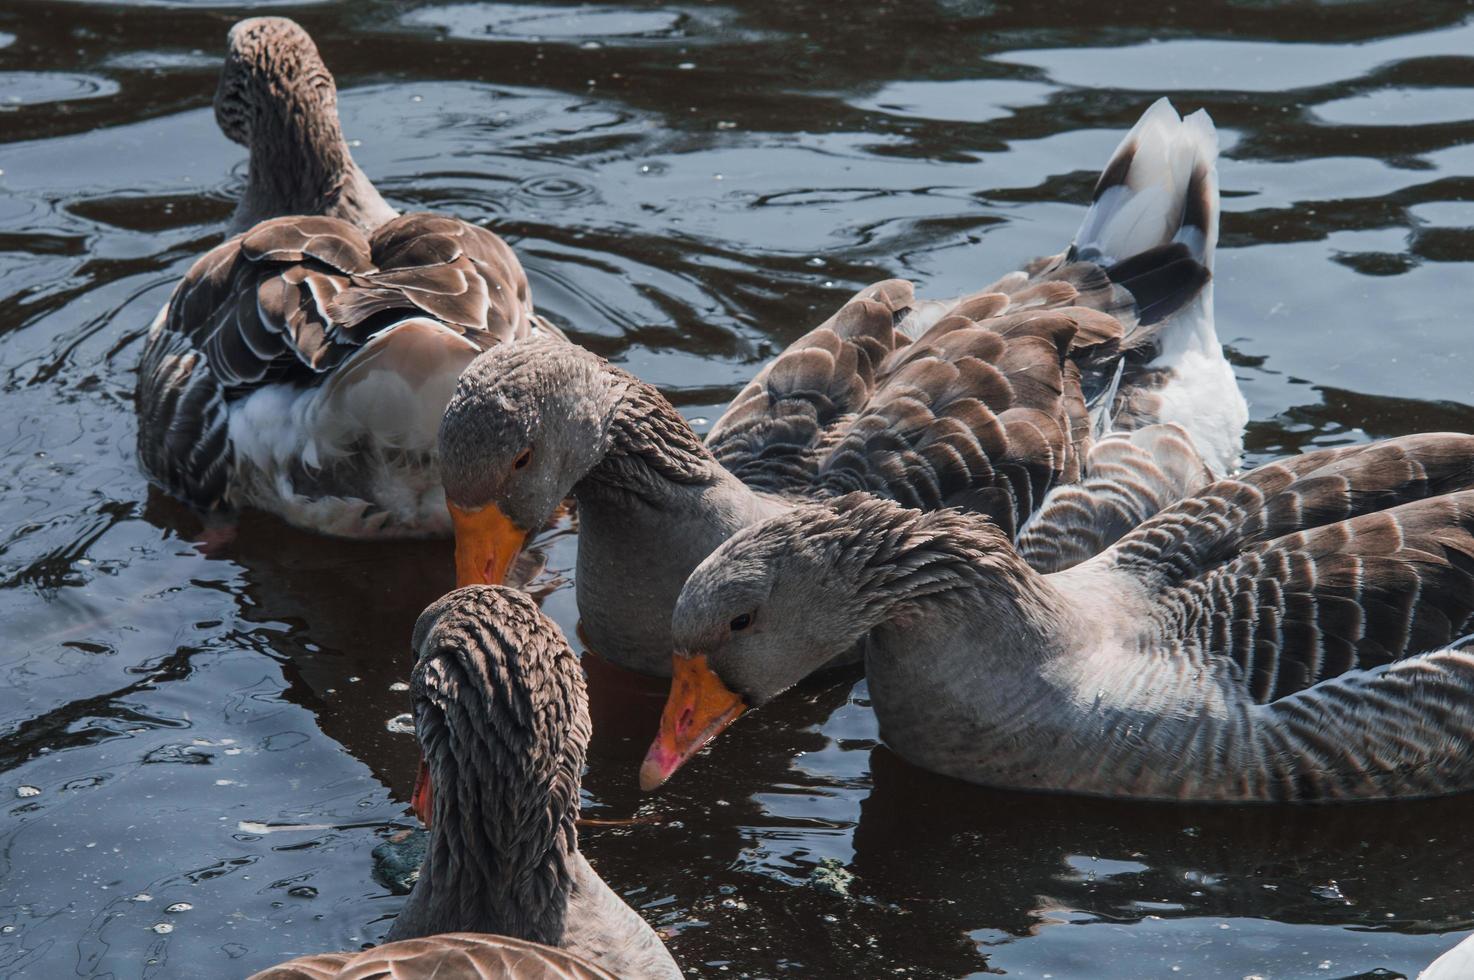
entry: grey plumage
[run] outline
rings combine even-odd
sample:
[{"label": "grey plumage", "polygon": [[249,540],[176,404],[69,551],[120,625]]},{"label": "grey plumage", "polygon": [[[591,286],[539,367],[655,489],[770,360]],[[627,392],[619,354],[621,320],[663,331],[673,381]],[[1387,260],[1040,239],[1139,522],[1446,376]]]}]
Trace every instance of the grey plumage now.
[{"label": "grey plumage", "polygon": [[386,938],[392,941],[450,932],[498,933],[566,949],[621,977],[676,977],[680,973],[654,932],[596,874],[578,850],[579,785],[591,730],[581,668],[558,628],[523,593],[498,587],[475,586],[454,591],[427,609],[414,630],[418,661],[411,678],[417,731],[434,790],[430,839],[420,877]]},{"label": "grey plumage", "polygon": [[[1030,568],[994,525],[959,512],[923,513],[859,495],[803,508],[739,532],[694,571],[677,604],[672,626],[679,645],[704,654],[725,683],[755,705],[775,696],[836,650],[864,641],[870,689],[885,740],[900,754],[927,768],[989,785],[1136,797],[1217,800],[1316,800],[1427,796],[1474,788],[1474,491],[1474,436],[1433,434],[1307,454],[1209,485],[1148,520],[1093,559],[1045,576]],[[726,624],[742,612],[764,628],[734,633]]]},{"label": "grey plumage", "polygon": [[[540,529],[566,495],[577,499],[581,524],[576,584],[582,625],[593,648],[617,663],[653,674],[670,672],[670,613],[684,579],[715,547],[745,525],[804,503],[858,491],[925,509],[959,506],[988,516],[1013,537],[1056,487],[1077,484],[1086,473],[1097,421],[1106,417],[1121,391],[1136,391],[1177,310],[1200,303],[1216,229],[1186,228],[1182,202],[1167,201],[1176,214],[1150,239],[1133,230],[1160,217],[1148,206],[1086,216],[1095,236],[1058,255],[1037,260],[974,293],[948,300],[921,300],[906,280],[885,280],[862,290],[826,321],[793,342],[744,387],[702,443],[658,391],[588,353],[532,340],[482,354],[463,374],[439,432],[447,498],[468,513],[493,505],[524,533]],[[1185,463],[1164,462],[1132,502],[1130,516],[1139,521],[1171,499],[1171,480],[1201,463],[1189,437],[1153,442],[1153,449],[1183,451]],[[1110,542],[1100,531],[1056,522],[1060,535],[1084,531],[1069,549]],[[1140,238],[1140,250],[1107,255],[1101,246]],[[1155,163],[1125,168],[1134,181],[1153,178]]]}]

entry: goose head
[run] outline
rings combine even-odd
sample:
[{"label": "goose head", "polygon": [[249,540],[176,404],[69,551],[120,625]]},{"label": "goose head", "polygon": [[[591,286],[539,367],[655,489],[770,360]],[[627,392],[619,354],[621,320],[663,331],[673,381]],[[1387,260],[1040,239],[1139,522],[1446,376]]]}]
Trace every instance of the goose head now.
[{"label": "goose head", "polygon": [[[710,554],[687,579],[673,611],[672,628],[675,650],[671,691],[658,734],[640,770],[641,787],[649,791],[664,783],[676,769],[747,710],[761,706],[833,658],[853,648],[878,621],[874,592],[878,579],[875,561],[899,532],[894,522],[906,510],[856,493],[835,504],[806,505],[741,530]],[[854,507],[863,498],[870,504]]]},{"label": "goose head", "polygon": [[928,625],[986,624],[996,640],[1027,648],[1035,636],[1015,609],[1039,599],[1039,577],[1019,558],[1000,527],[984,515],[953,510],[922,512],[861,491],[796,509],[740,530],[709,555],[688,578],[676,602],[671,623],[675,650],[671,691],[657,735],[640,770],[641,788],[656,789],[696,752],[749,709],[759,707],[838,656],[852,650],[882,625],[915,631],[900,635],[908,646],[924,647]]},{"label": "goose head", "polygon": [[217,123],[225,136],[252,150],[265,143],[299,143],[324,135],[320,130],[338,133],[336,86],[311,37],[295,21],[278,17],[259,17],[239,21],[229,32],[227,57],[221,73],[214,102]]},{"label": "goose head", "polygon": [[455,590],[424,610],[412,635],[418,659],[411,680],[414,713],[423,759],[413,805],[431,832],[425,863],[393,939],[444,931],[487,931],[555,944],[561,939],[570,884],[568,860],[576,851],[579,787],[591,727],[579,663],[561,634],[524,593],[499,587],[479,586]]},{"label": "goose head", "polygon": [[497,346],[477,357],[461,376],[439,428],[439,452],[442,477],[455,531],[457,584],[500,583],[528,536],[545,525],[576,484],[607,456],[613,446],[612,427],[621,402],[632,379],[597,356],[574,345],[548,338],[531,338]]},{"label": "goose head", "polygon": [[246,186],[231,222],[231,232],[244,231],[262,220],[290,215],[327,215],[344,219],[369,232],[396,214],[353,161],[338,118],[336,86],[311,37],[297,24],[285,18],[264,17],[242,20],[232,28],[214,102],[217,123],[226,137],[250,149]]}]

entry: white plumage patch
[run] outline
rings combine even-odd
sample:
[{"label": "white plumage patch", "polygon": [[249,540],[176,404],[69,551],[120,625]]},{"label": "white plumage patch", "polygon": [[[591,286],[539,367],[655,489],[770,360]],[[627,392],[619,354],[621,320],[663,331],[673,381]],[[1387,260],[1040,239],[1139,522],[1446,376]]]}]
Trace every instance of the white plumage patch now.
[{"label": "white plumage patch", "polygon": [[[450,531],[435,453],[439,422],[461,372],[479,352],[475,345],[457,332],[430,318],[405,319],[379,332],[335,372],[327,384],[309,389],[281,383],[260,388],[231,406],[229,428],[238,474],[237,501],[277,512],[293,524],[341,536],[364,537],[445,535]],[[354,491],[324,496],[317,484]]]}]

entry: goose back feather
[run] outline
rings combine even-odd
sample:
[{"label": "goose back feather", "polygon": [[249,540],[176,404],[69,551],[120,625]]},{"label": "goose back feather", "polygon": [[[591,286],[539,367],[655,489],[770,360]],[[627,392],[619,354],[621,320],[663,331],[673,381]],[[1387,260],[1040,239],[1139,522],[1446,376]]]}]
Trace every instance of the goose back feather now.
[{"label": "goose back feather", "polygon": [[252,975],[249,980],[391,980],[431,980],[435,978],[455,978],[459,980],[616,980],[614,975],[594,964],[563,950],[507,937],[468,933],[451,933],[391,943],[357,953],[318,954],[301,957]]},{"label": "goose back feather", "polygon": [[493,344],[530,335],[535,325],[526,277],[510,248],[491,232],[451,218],[414,212],[391,220],[368,237],[346,221],[315,215],[272,219],[219,245],[195,263],[148,334],[138,377],[139,453],[144,470],[167,490],[203,511],[262,506],[306,526],[342,533],[443,533],[448,529],[434,465],[434,434],[458,375],[478,352]]}]

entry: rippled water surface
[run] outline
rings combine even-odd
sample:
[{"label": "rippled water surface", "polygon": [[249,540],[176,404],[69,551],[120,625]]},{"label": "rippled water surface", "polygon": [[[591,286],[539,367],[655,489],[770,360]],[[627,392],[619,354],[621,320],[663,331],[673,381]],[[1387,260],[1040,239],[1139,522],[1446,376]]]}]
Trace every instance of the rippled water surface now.
[{"label": "rippled water surface", "polygon": [[[660,384],[701,428],[766,358],[862,284],[890,275],[914,278],[932,295],[961,292],[1069,241],[1094,175],[1123,131],[1159,93],[1212,112],[1222,131],[1223,243],[1218,262],[1218,327],[1252,406],[1251,458],[1432,428],[1474,429],[1474,12],[1466,2],[1186,3],[763,0],[601,5],[352,2],[272,5],[312,30],[343,89],[341,110],[359,162],[398,207],[443,209],[491,225],[518,247],[541,308],[585,344]],[[226,29],[246,8],[223,2],[8,0],[0,5],[0,944],[0,976],[235,977],[304,951],[352,948],[380,937],[401,900],[374,877],[373,848],[405,826],[416,748],[389,720],[408,710],[409,628],[421,607],[450,584],[450,546],[329,543],[253,516],[227,551],[207,559],[190,545],[200,529],[187,512],[148,490],[133,461],[132,375],[144,327],[193,257],[217,241],[240,184],[244,153],[217,133],[209,106]],[[1170,808],[985,792],[913,772],[879,747],[863,681],[830,677],[743,721],[659,795],[640,796],[633,776],[659,702],[594,673],[596,740],[584,792],[590,815],[650,821],[584,832],[585,850],[611,883],[663,930],[691,976],[1339,977],[1412,974],[1474,925],[1474,800],[1316,810]],[[545,606],[572,634],[572,533],[546,535]],[[848,899],[813,889],[810,873],[833,858],[855,875]]]}]

